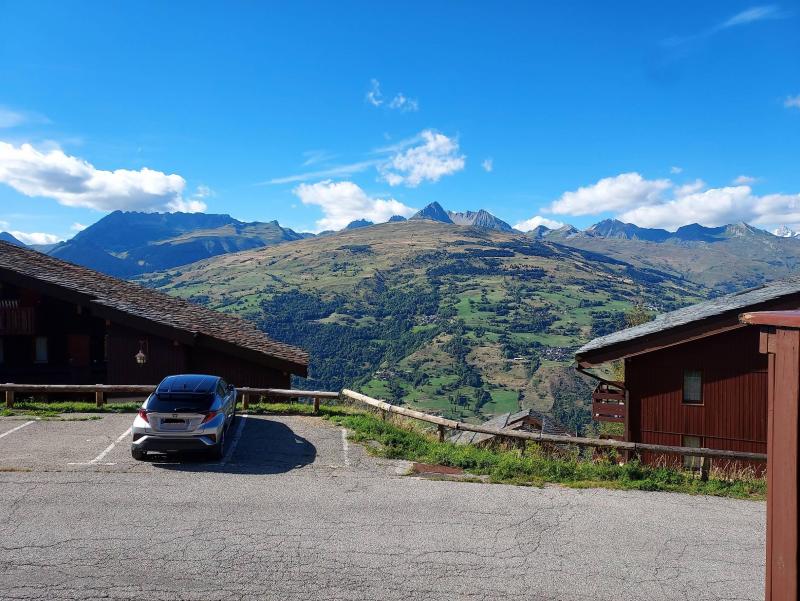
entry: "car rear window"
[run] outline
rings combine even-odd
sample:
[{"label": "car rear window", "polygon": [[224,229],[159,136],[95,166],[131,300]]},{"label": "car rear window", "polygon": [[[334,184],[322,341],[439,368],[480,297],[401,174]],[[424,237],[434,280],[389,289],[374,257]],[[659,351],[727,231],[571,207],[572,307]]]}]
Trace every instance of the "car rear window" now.
[{"label": "car rear window", "polygon": [[203,411],[209,410],[215,399],[214,394],[169,393],[156,393],[151,395],[147,402],[146,409],[149,411],[172,413]]}]

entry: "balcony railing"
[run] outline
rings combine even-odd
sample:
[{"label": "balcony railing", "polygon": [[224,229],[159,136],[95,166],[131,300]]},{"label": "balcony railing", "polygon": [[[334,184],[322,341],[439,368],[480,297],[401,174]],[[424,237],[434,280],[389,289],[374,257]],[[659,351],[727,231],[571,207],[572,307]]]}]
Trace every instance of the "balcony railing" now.
[{"label": "balcony railing", "polygon": [[0,306],[0,335],[33,335],[35,332],[35,308],[31,307],[4,307]]},{"label": "balcony railing", "polygon": [[600,382],[592,395],[592,416],[595,421],[617,422],[624,423],[626,418],[625,394],[623,389],[619,387],[605,382]]}]

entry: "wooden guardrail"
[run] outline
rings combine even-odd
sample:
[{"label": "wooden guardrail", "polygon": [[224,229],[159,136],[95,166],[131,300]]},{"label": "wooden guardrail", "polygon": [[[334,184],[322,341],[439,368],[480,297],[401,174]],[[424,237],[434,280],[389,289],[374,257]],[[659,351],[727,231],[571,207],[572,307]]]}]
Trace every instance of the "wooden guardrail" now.
[{"label": "wooden guardrail", "polygon": [[278,389],[260,388],[245,387],[236,389],[241,396],[242,400],[242,410],[248,410],[250,405],[250,398],[252,395],[263,396],[270,398],[309,398],[313,400],[313,410],[314,414],[319,413],[320,399],[338,399],[341,394],[337,392],[301,390],[297,389]]},{"label": "wooden guardrail", "polygon": [[106,394],[133,394],[150,395],[155,389],[157,385],[106,385],[102,384],[88,385],[62,385],[40,384],[23,384],[5,383],[0,385],[0,392],[4,392],[6,408],[13,408],[15,400],[16,393],[46,394],[61,394],[65,393],[86,394],[94,394],[97,408],[104,405],[106,400]]},{"label": "wooden guardrail", "polygon": [[[124,394],[149,395],[156,389],[156,385],[109,385],[105,384],[85,385],[20,384],[10,383],[0,384],[0,392],[4,392],[6,408],[13,408],[17,393],[42,394],[41,395],[70,393],[81,394],[94,394],[96,406],[100,407],[106,403],[106,394]],[[243,411],[249,409],[251,397],[255,395],[271,398],[308,398],[313,399],[314,413],[318,413],[321,399],[334,399],[339,397],[339,393],[335,392],[243,387],[237,389],[237,393],[242,400]]]},{"label": "wooden guardrail", "polygon": [[703,448],[693,448],[620,441],[609,439],[600,439],[552,435],[539,432],[530,432],[515,430],[506,430],[478,425],[469,424],[431,415],[418,411],[398,406],[346,389],[341,392],[342,397],[361,402],[378,409],[438,425],[440,441],[444,439],[445,429],[460,430],[488,434],[508,438],[516,438],[540,442],[575,445],[581,447],[612,448],[635,453],[648,452],[717,459],[738,460],[761,462],[767,462],[767,454]]}]

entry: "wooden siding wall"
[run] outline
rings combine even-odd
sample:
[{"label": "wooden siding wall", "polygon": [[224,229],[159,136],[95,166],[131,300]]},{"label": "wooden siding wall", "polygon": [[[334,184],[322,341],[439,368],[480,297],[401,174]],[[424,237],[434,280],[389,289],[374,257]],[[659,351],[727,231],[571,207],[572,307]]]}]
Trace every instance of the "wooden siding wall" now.
[{"label": "wooden siding wall", "polygon": [[[292,376],[285,372],[205,348],[187,346],[166,338],[152,335],[93,316],[90,309],[0,281],[0,300],[13,301],[21,307],[34,309],[35,331],[22,335],[2,335],[4,360],[0,365],[0,381],[23,383],[80,384],[156,384],[168,375],[193,372],[219,375],[238,387],[290,388]],[[34,362],[35,336],[45,336],[48,340],[48,363]],[[148,359],[144,365],[139,365],[135,358],[141,347]]]},{"label": "wooden siding wall", "polygon": [[[768,368],[766,356],[760,354],[757,328],[742,328],[629,359],[626,363],[626,379],[632,416],[637,416],[630,426],[630,440],[654,444],[681,445],[683,435],[700,436],[704,447],[739,451],[766,452],[767,430],[767,402]],[[702,371],[703,405],[683,404],[683,373],[685,369]],[[656,459],[648,456],[646,462]]]},{"label": "wooden siding wall", "polygon": [[[105,382],[106,368],[103,349],[103,340],[105,333],[105,322],[90,315],[89,311],[79,309],[76,305],[0,281],[0,299],[17,301],[20,307],[33,311],[33,328],[29,333],[3,336],[4,360],[0,367],[0,380],[30,383],[53,383],[90,384]],[[36,363],[35,358],[35,339],[38,335],[47,339],[48,358],[46,363]]]},{"label": "wooden siding wall", "polygon": [[[109,331],[108,348],[108,384],[157,384],[168,375],[184,373],[187,371],[187,355],[185,347],[170,340],[147,334],[116,324],[111,324]],[[146,365],[138,365],[135,358],[140,349],[140,341],[145,341],[143,347],[148,357]]]},{"label": "wooden siding wall", "polygon": [[189,364],[192,370],[199,373],[207,373],[220,376],[238,387],[275,388],[288,389],[291,385],[291,376],[287,373],[265,366],[253,363],[211,350],[195,347],[189,349]]}]

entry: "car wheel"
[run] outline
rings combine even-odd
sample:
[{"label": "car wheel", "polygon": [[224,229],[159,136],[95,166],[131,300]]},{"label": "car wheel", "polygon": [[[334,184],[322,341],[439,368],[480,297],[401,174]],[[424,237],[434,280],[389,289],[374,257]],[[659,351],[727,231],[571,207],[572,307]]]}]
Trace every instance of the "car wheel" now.
[{"label": "car wheel", "polygon": [[137,448],[131,448],[131,454],[133,459],[139,461],[145,460],[146,456],[147,456],[147,452],[141,449]]}]

